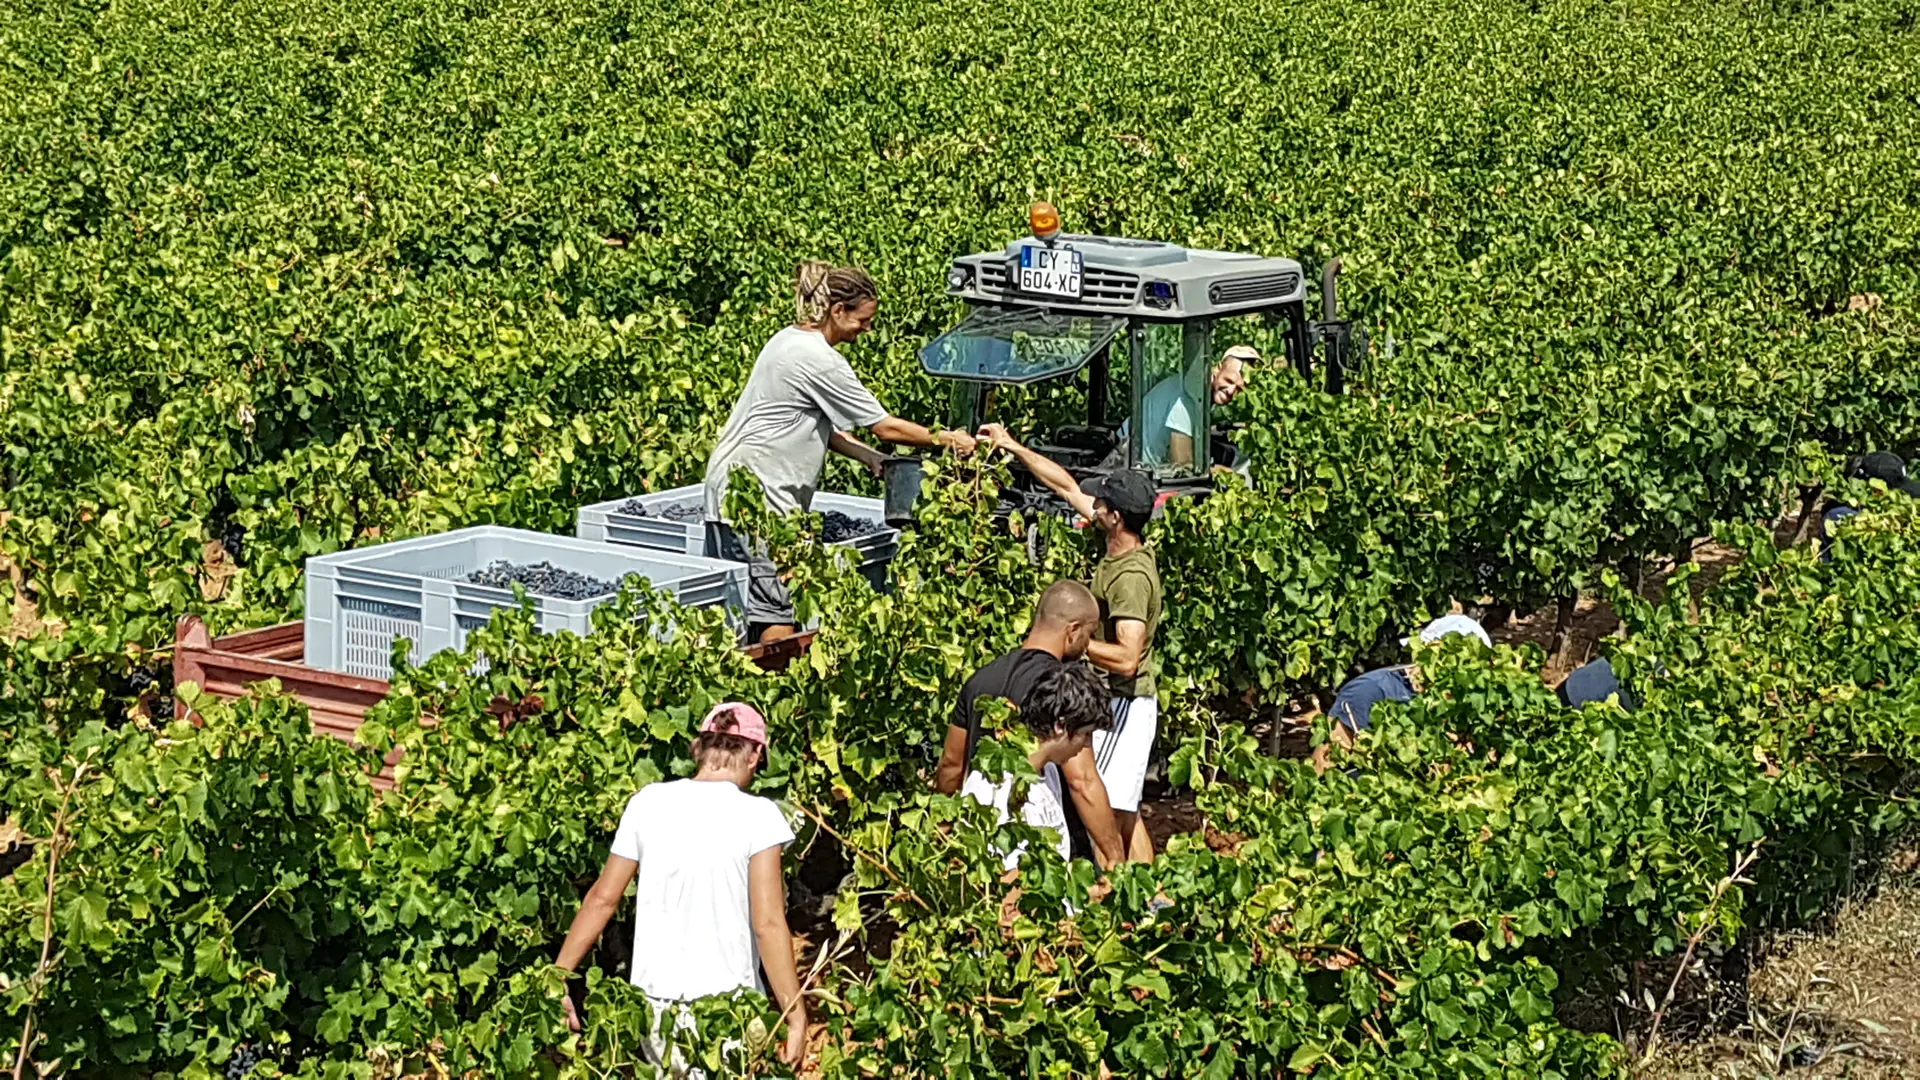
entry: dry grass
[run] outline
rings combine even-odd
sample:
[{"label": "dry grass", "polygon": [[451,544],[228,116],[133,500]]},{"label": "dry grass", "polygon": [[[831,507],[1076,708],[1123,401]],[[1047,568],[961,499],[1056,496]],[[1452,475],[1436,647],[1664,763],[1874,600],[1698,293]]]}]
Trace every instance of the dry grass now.
[{"label": "dry grass", "polygon": [[1663,1051],[1639,1074],[1646,1080],[1739,1080],[1779,1077],[1871,1080],[1920,1079],[1920,848],[1910,847],[1892,861],[1875,890],[1844,905],[1828,931],[1796,933],[1770,942],[1751,979],[1751,1029],[1674,1046]]}]

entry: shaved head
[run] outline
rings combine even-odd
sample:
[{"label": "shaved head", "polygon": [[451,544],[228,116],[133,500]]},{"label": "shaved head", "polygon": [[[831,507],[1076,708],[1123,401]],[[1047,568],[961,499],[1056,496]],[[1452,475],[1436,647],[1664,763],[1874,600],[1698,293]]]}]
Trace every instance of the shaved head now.
[{"label": "shaved head", "polygon": [[1035,610],[1035,626],[1062,627],[1070,623],[1091,624],[1099,620],[1099,606],[1088,587],[1076,580],[1062,579],[1052,584],[1042,593]]}]

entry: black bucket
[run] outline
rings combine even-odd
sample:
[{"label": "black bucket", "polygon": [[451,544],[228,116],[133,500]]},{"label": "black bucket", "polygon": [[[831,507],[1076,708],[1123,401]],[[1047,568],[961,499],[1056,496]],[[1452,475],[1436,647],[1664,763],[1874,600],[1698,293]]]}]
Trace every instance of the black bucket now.
[{"label": "black bucket", "polygon": [[913,524],[913,507],[920,492],[923,475],[923,464],[921,458],[909,456],[895,456],[887,459],[882,466],[882,476],[884,487],[884,515],[887,525],[898,528]]}]

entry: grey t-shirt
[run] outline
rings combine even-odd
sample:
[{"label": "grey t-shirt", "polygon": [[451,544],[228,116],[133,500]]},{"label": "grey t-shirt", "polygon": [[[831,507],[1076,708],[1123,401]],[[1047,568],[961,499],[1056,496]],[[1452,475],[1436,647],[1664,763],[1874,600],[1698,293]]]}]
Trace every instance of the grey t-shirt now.
[{"label": "grey t-shirt", "polygon": [[856,376],[846,359],[818,332],[790,326],[775,334],[763,348],[710,457],[705,480],[705,509],[708,520],[719,520],[722,500],[732,468],[746,468],[762,482],[768,508],[777,513],[810,508],[811,499],[821,476],[830,439],[835,431],[872,426],[890,414]]}]

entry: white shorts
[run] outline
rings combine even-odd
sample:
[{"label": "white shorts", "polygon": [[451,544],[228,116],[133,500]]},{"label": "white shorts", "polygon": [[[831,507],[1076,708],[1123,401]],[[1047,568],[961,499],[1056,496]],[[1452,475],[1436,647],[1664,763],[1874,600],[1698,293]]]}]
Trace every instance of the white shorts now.
[{"label": "white shorts", "polygon": [[1109,731],[1093,732],[1092,746],[1099,774],[1107,789],[1111,809],[1121,812],[1137,812],[1141,801],[1145,777],[1157,732],[1158,710],[1156,697],[1113,698],[1114,727]]},{"label": "white shorts", "polygon": [[[642,1057],[649,1063],[659,1067],[662,1074],[676,1080],[707,1080],[707,1073],[702,1069],[690,1066],[679,1045],[669,1047],[669,1040],[661,1032],[663,1017],[672,1014],[676,1041],[689,1042],[697,1037],[696,1024],[691,1010],[685,1002],[652,998],[649,994],[648,1000],[652,1008],[651,1030],[645,1044],[640,1049]],[[739,1039],[728,1039],[722,1043],[722,1052],[729,1058],[744,1054],[745,1046]]]}]

